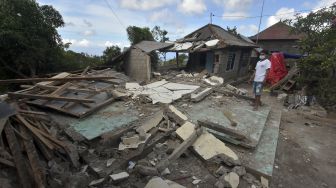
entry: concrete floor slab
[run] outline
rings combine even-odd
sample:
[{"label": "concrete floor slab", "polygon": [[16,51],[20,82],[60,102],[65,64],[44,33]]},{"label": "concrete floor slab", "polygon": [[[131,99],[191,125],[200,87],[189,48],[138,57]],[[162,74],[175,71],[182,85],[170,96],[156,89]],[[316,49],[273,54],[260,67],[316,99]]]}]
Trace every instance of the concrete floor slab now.
[{"label": "concrete floor slab", "polygon": [[[220,125],[237,131],[248,138],[250,140],[249,147],[256,147],[260,139],[269,113],[271,108],[269,106],[265,106],[261,107],[258,111],[253,111],[252,107],[247,102],[236,104],[228,105],[221,105],[215,102],[209,100],[205,100],[200,102],[193,105],[190,109],[186,110],[187,115],[194,124],[198,120],[206,120]],[[231,126],[230,122],[223,113],[223,109],[229,110],[237,121],[237,126]],[[235,142],[235,140],[229,139],[228,135],[212,130],[207,130],[216,136],[227,141],[231,142]]]}]

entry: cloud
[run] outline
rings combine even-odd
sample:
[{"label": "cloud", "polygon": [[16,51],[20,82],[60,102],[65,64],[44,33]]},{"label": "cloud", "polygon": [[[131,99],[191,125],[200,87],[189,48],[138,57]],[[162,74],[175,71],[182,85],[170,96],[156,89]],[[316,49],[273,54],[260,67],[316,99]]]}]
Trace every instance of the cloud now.
[{"label": "cloud", "polygon": [[251,36],[257,33],[258,32],[258,28],[257,25],[253,24],[248,24],[250,25],[242,25],[238,26],[237,30],[238,32],[239,33],[244,35],[245,36]]},{"label": "cloud", "polygon": [[104,43],[104,47],[117,46],[121,47],[121,43],[119,42],[115,43],[111,41],[107,41]]},{"label": "cloud", "polygon": [[124,8],[132,10],[151,10],[159,8],[172,4],[173,4],[177,1],[171,0],[134,0],[120,0],[119,2],[121,7]]},{"label": "cloud", "polygon": [[85,19],[83,21],[86,26],[88,27],[92,27],[92,23]]},{"label": "cloud", "polygon": [[276,12],[274,16],[270,16],[267,20],[267,27],[268,27],[280,21],[281,20],[291,19],[295,18],[295,10],[296,9],[292,8],[283,7],[281,8]]},{"label": "cloud", "polygon": [[218,5],[223,7],[223,12],[224,10],[223,16],[222,14],[224,20],[234,20],[245,19],[243,18],[249,15],[248,12],[251,7],[253,0],[213,0],[214,3]]},{"label": "cloud", "polygon": [[204,13],[207,9],[206,4],[205,5],[204,0],[181,0],[183,1],[179,4],[178,5],[178,10],[183,13],[186,14],[200,14]]},{"label": "cloud", "polygon": [[242,19],[247,16],[249,15],[245,12],[225,12],[222,14],[222,18],[226,20],[237,20]]},{"label": "cloud", "polygon": [[90,46],[91,44],[91,42],[89,40],[85,39],[78,40],[74,39],[63,39],[63,43],[71,43],[70,47],[71,46],[76,47],[85,47],[85,48]]},{"label": "cloud", "polygon": [[324,7],[331,6],[334,2],[335,4],[335,0],[318,0],[318,1],[314,7],[312,8],[317,10],[322,8]]},{"label": "cloud", "polygon": [[87,36],[92,36],[96,34],[95,30],[84,30],[86,31],[82,32],[82,35]]},{"label": "cloud", "polygon": [[75,26],[77,25],[72,22],[65,22],[65,26]]}]

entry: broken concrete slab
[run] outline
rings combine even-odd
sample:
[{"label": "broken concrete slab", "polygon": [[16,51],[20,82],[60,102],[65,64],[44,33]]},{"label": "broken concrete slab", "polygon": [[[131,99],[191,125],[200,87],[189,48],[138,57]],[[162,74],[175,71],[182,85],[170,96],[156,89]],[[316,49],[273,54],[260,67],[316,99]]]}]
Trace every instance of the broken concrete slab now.
[{"label": "broken concrete slab", "polygon": [[89,186],[96,186],[102,184],[105,180],[105,178],[101,178],[101,179],[94,180],[90,182]]},{"label": "broken concrete slab", "polygon": [[[197,139],[192,146],[195,151],[200,156],[206,161],[211,159],[219,155],[223,155],[227,157],[230,160],[229,163],[234,164],[238,164],[240,163],[237,155],[228,147],[221,141],[207,131],[203,131],[203,132]],[[195,130],[195,125],[189,122],[186,123],[176,130],[177,135],[182,139],[184,140],[189,137]]]},{"label": "broken concrete slab", "polygon": [[175,182],[168,180],[163,180],[162,178],[158,177],[154,177],[146,184],[145,188],[185,188],[185,187]]},{"label": "broken concrete slab", "polygon": [[163,111],[158,111],[160,112],[157,112],[152,116],[147,119],[141,126],[136,129],[136,130],[139,134],[141,132],[140,128],[141,129],[145,132],[147,132],[154,127],[155,127],[160,123],[163,118]]},{"label": "broken concrete slab", "polygon": [[142,144],[146,143],[146,141],[150,138],[151,134],[149,133],[146,134],[146,139],[144,140],[140,140],[140,139],[138,135],[134,136],[134,139],[130,142],[128,143],[130,144],[126,144],[122,142],[120,142],[118,150],[123,150],[133,148],[133,149],[138,148],[140,144]]},{"label": "broken concrete slab", "polygon": [[121,138],[123,144],[126,145],[132,145],[138,143],[140,140],[139,135],[137,134],[133,135],[128,137],[129,136],[125,136]]},{"label": "broken concrete slab", "polygon": [[72,126],[75,131],[79,133],[87,139],[90,140],[95,138],[107,132],[115,130],[121,127],[129,124],[134,121],[138,119],[138,112],[135,108],[125,106],[122,102],[114,102],[114,103],[92,115],[86,118],[80,120],[66,117],[62,116],[57,116],[57,121],[63,121],[59,123],[64,123],[68,122]]},{"label": "broken concrete slab", "polygon": [[172,105],[169,105],[169,106],[166,111],[167,115],[171,118],[175,120],[178,124],[183,125],[185,121],[189,120],[188,119],[187,116],[185,116],[182,112],[177,109]]},{"label": "broken concrete slab", "polygon": [[145,166],[143,165],[136,165],[135,170],[140,174],[146,176],[155,176],[159,174],[159,173],[157,169],[157,168]]},{"label": "broken concrete slab", "polygon": [[164,80],[163,80],[156,82],[143,86],[138,87],[138,85],[133,83],[126,84],[126,88],[129,92],[133,94],[133,98],[139,95],[143,95],[147,96],[152,99],[152,103],[155,104],[159,102],[160,103],[168,104],[182,97],[183,95],[194,92],[200,86],[183,84],[171,83]]},{"label": "broken concrete slab", "polygon": [[233,104],[229,104],[225,107],[230,110],[233,117],[240,117],[236,118],[237,126],[231,126],[231,122],[227,119],[223,113],[223,106],[217,103],[207,100],[202,101],[194,104],[192,108],[188,109],[188,118],[193,122],[197,122],[197,120],[203,120],[212,122],[223,127],[228,128],[234,130],[242,135],[247,138],[246,142],[238,140],[231,136],[215,130],[208,129],[208,131],[215,135],[217,137],[221,139],[229,142],[247,147],[252,148],[256,147],[259,141],[263,131],[269,113],[271,109],[271,107],[265,105],[258,110],[260,111],[253,111],[253,107],[246,103]]},{"label": "broken concrete slab", "polygon": [[119,173],[110,175],[111,178],[113,182],[119,182],[128,178],[129,176],[130,175],[126,172],[123,172]]},{"label": "broken concrete slab", "polygon": [[205,89],[200,92],[195,94],[193,92],[191,95],[191,101],[194,102],[198,102],[202,100],[213,92],[213,89],[211,88],[207,88]]}]

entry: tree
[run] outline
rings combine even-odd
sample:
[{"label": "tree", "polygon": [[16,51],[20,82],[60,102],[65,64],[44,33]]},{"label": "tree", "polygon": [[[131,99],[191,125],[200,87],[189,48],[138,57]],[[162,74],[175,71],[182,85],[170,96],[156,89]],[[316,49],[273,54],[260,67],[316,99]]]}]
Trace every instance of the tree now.
[{"label": "tree", "polygon": [[121,50],[117,45],[113,45],[113,46],[108,47],[104,50],[103,55],[102,57],[105,63],[109,63],[113,58],[121,54]]},{"label": "tree", "polygon": [[160,26],[154,26],[152,30],[151,31],[152,34],[155,40],[159,42],[165,42],[169,40],[169,38],[167,36],[168,32],[165,30],[160,28]]},{"label": "tree", "polygon": [[332,106],[336,104],[336,81],[335,83],[336,75],[336,30],[334,21],[336,17],[336,3],[330,7],[321,9],[315,12],[311,12],[306,17],[297,15],[295,19],[290,21],[290,22],[294,28],[293,32],[298,33],[304,33],[305,37],[299,42],[299,45],[301,52],[308,55],[300,59],[299,66],[301,73],[298,80],[301,84],[308,86],[307,91],[309,95],[315,95],[322,105],[327,106]]},{"label": "tree", "polygon": [[[168,32],[165,30],[160,28],[160,26],[154,26],[152,30],[151,31],[152,34],[155,40],[159,42],[165,42],[169,40],[169,38],[167,36]],[[158,54],[160,54],[162,58],[163,56],[164,61],[166,61],[166,52],[161,52]]]},{"label": "tree", "polygon": [[237,27],[235,26],[232,28],[231,29],[228,25],[227,27],[227,31],[232,34],[236,36],[240,36],[239,35],[237,31]]},{"label": "tree", "polygon": [[34,0],[2,0],[0,3],[0,65],[7,70],[8,77],[34,77],[36,74],[44,72],[52,71],[54,66],[62,55],[63,46],[61,38],[56,29],[65,25],[60,13],[51,6],[45,5],[41,6]]},{"label": "tree", "polygon": [[136,26],[129,26],[127,29],[128,38],[132,45],[136,44],[144,40],[153,41],[154,41],[154,38],[148,27],[141,28]]}]

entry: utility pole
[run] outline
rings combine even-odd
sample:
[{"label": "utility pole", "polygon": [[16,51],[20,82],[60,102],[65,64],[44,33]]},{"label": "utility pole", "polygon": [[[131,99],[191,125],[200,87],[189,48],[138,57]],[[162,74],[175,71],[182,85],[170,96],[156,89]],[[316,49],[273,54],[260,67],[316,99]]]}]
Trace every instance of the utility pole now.
[{"label": "utility pole", "polygon": [[212,24],[212,19],[213,15],[211,11],[210,13],[210,24]]},{"label": "utility pole", "polygon": [[266,0],[263,0],[262,5],[261,13],[259,21],[258,31],[257,35],[256,44],[258,44],[259,36],[260,28],[263,15],[264,1]]}]

